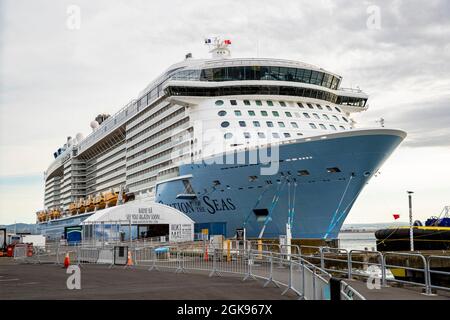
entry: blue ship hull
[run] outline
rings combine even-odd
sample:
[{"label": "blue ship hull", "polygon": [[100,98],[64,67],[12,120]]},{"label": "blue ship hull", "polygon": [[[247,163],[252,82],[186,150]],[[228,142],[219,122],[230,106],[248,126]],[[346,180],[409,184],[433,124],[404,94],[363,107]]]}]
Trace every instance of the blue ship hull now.
[{"label": "blue ship hull", "polygon": [[[356,130],[329,135],[325,138],[317,137],[279,145],[279,171],[271,175],[261,175],[261,169],[268,166],[258,157],[255,162],[250,161],[249,151],[242,151],[235,154],[236,159],[246,159],[241,164],[231,163],[222,156],[205,160],[200,163],[181,165],[179,177],[158,184],[155,193],[155,201],[174,207],[188,215],[195,223],[197,232],[207,227],[210,234],[222,234],[233,238],[237,229],[245,226],[248,237],[259,237],[264,226],[263,238],[277,238],[286,232],[286,224],[291,216],[292,234],[293,238],[308,239],[336,239],[346,217],[366,184],[405,137],[407,133],[397,130],[378,129],[374,130]],[[39,224],[41,233],[55,239],[61,238],[65,227],[77,225],[93,213]],[[185,187],[188,180],[189,190]]]},{"label": "blue ship hull", "polygon": [[[248,151],[241,151],[245,154],[246,164],[220,164],[225,162],[222,157],[197,164],[188,164],[180,167],[180,178],[158,184],[156,191],[156,201],[175,207],[190,216],[201,228],[207,228],[214,233],[223,233],[228,237],[234,236],[237,228],[245,226],[248,237],[258,237],[265,224],[263,238],[275,238],[286,233],[286,225],[290,211],[292,217],[292,238],[315,239],[336,239],[345,219],[365,185],[406,136],[404,132],[396,130],[378,129],[376,130],[354,130],[350,132],[331,135],[324,139],[317,138],[281,145],[279,149],[279,172],[274,175],[260,175],[260,170],[263,164],[249,164]],[[186,178],[195,193],[195,199],[186,199]],[[333,169],[337,168],[340,172],[328,172],[327,169]],[[309,173],[309,175],[299,175],[300,171]],[[236,156],[243,158],[242,154]],[[218,232],[213,229],[223,230]]]}]

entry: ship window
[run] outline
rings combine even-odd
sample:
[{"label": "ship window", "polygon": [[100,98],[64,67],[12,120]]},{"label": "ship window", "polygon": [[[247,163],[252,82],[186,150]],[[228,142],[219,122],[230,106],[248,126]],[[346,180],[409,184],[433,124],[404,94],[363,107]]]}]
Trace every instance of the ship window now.
[{"label": "ship window", "polygon": [[336,121],[340,121],[339,120],[337,117],[337,116],[334,115],[332,116],[334,120],[335,119]]},{"label": "ship window", "polygon": [[278,117],[279,117],[279,115],[278,111],[272,111],[273,116]]},{"label": "ship window", "polygon": [[330,111],[332,111],[331,107],[327,105],[326,108]]},{"label": "ship window", "polygon": [[268,121],[266,123],[268,127],[273,127],[274,126],[273,123],[274,122]]},{"label": "ship window", "polygon": [[331,167],[333,168],[327,168],[327,172],[330,173],[338,173],[342,171],[340,169],[336,167]]},{"label": "ship window", "polygon": [[319,114],[313,113],[313,115],[316,119],[320,119],[321,118],[317,115]]},{"label": "ship window", "polygon": [[285,112],[286,116],[288,117],[292,117],[292,114],[289,112]]},{"label": "ship window", "polygon": [[237,105],[237,101],[235,100],[230,100],[231,105],[235,105],[233,106]]},{"label": "ship window", "polygon": [[331,128],[336,131],[337,130],[335,126],[334,125],[330,125]]},{"label": "ship window", "polygon": [[262,102],[259,100],[257,100],[255,101],[257,106],[262,106]]},{"label": "ship window", "polygon": [[239,121],[239,126],[242,127],[246,127],[246,122],[244,121]]},{"label": "ship window", "polygon": [[255,127],[260,127],[260,122],[258,121],[253,121],[254,128]]},{"label": "ship window", "polygon": [[231,139],[233,136],[233,134],[231,133],[225,133],[224,136],[225,139]]},{"label": "ship window", "polygon": [[292,136],[291,135],[290,133],[284,133],[284,137],[288,138]]},{"label": "ship window", "polygon": [[284,122],[278,122],[278,126],[284,128],[285,126]]},{"label": "ship window", "polygon": [[309,103],[307,103],[307,104],[310,109],[314,109],[313,105]]},{"label": "ship window", "polygon": [[317,104],[316,105],[319,110],[323,110],[323,107],[321,105]]},{"label": "ship window", "polygon": [[267,111],[261,111],[261,115],[267,117],[265,116],[269,116],[268,115]]},{"label": "ship window", "polygon": [[342,117],[342,119],[346,122],[348,122],[348,119],[346,117]]},{"label": "ship window", "polygon": [[304,108],[304,105],[302,103],[298,102],[297,104],[300,108]]},{"label": "ship window", "polygon": [[240,110],[234,110],[234,114],[237,116],[241,116],[242,114]]},{"label": "ship window", "polygon": [[226,114],[226,111],[222,110],[218,112],[218,115],[222,117],[222,116],[226,116],[227,112]]},{"label": "ship window", "polygon": [[249,109],[248,114],[251,116],[255,116],[256,115],[254,111],[250,110]]},{"label": "ship window", "polygon": [[298,128],[298,124],[295,122],[291,122],[291,126],[294,128]]},{"label": "ship window", "polygon": [[265,134],[262,132],[258,132],[258,137],[261,138],[265,138]]},{"label": "ship window", "polygon": [[249,176],[249,181],[252,182],[257,181],[258,177],[256,176]]},{"label": "ship window", "polygon": [[273,138],[278,138],[276,139],[280,138],[279,134],[275,132],[272,133]]},{"label": "ship window", "polygon": [[214,103],[218,106],[220,106],[224,104],[223,100],[218,100]]},{"label": "ship window", "polygon": [[337,107],[334,108],[339,112],[341,112],[341,110]]},{"label": "ship window", "polygon": [[280,106],[285,107],[286,107],[286,103],[283,101],[281,101],[279,102]]},{"label": "ship window", "polygon": [[244,132],[244,138],[249,139],[251,138],[251,136],[249,132]]},{"label": "ship window", "polygon": [[274,106],[273,101],[267,101],[267,105],[269,106],[273,106],[273,104]]},{"label": "ship window", "polygon": [[229,126],[231,124],[227,121],[225,121],[221,123],[221,127],[225,128]]},{"label": "ship window", "polygon": [[251,105],[249,100],[244,100],[243,103],[244,101],[244,105],[248,106]]},{"label": "ship window", "polygon": [[345,130],[345,127],[344,126],[340,126],[341,129]]},{"label": "ship window", "polygon": [[316,125],[313,123],[311,123],[309,124],[312,129],[317,129]]},{"label": "ship window", "polygon": [[329,117],[325,114],[321,115],[327,120],[329,120]]},{"label": "ship window", "polygon": [[320,128],[324,130],[327,130],[326,126],[323,124],[319,124]]},{"label": "ship window", "polygon": [[306,176],[310,175],[309,171],[307,170],[299,170],[298,173],[299,176]]},{"label": "ship window", "polygon": [[304,117],[306,118],[310,118],[310,115],[307,113],[303,113]]},{"label": "ship window", "polygon": [[297,135],[298,136],[303,136],[303,133],[298,132]]}]

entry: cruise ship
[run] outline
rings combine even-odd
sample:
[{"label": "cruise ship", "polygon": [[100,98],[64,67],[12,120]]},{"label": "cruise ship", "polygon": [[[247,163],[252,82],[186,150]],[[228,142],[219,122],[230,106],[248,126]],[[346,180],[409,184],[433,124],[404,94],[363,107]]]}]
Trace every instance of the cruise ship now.
[{"label": "cruise ship", "polygon": [[92,131],[87,137],[77,133],[75,138],[68,137],[64,145],[55,152],[53,160],[45,172],[45,208],[35,213],[40,232],[51,238],[62,238],[65,228],[78,225],[95,212],[104,208],[139,199],[148,199],[171,206],[188,215],[195,223],[196,233],[206,228],[210,233],[233,237],[239,228],[245,228],[248,237],[277,238],[285,233],[288,224],[294,239],[335,239],[345,219],[364,187],[407,135],[404,131],[384,127],[358,128],[351,115],[368,110],[368,95],[359,89],[341,89],[342,76],[300,61],[260,58],[232,58],[230,51],[231,41],[215,38],[205,40],[212,57],[208,59],[194,59],[190,53],[180,62],[171,66],[114,115],[100,114],[91,124]]}]

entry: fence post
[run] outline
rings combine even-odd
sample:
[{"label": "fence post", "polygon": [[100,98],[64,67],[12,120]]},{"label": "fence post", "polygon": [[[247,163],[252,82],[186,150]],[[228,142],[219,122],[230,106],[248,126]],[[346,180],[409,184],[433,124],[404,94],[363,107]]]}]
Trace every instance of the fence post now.
[{"label": "fence post", "polygon": [[210,274],[209,273],[209,277],[212,277],[214,275],[221,276],[217,269],[217,260],[216,262],[217,255],[217,249],[214,249],[213,252],[213,268]]},{"label": "fence post", "polygon": [[348,265],[348,279],[350,280],[352,277],[352,250],[351,250],[347,253]]},{"label": "fence post", "polygon": [[384,256],[381,252],[380,254],[381,260],[381,269],[382,281],[381,285],[384,287],[387,287],[386,270],[385,265],[385,261]]},{"label": "fence post", "polygon": [[269,277],[267,281],[266,282],[263,287],[266,287],[269,283],[273,283],[276,287],[280,287],[279,286],[273,279],[273,254],[270,250],[269,263],[270,263],[269,270]]},{"label": "fence post", "polygon": [[321,269],[325,270],[325,266],[324,257],[323,247],[319,247],[320,255],[320,261]]},{"label": "fence post", "polygon": [[430,283],[431,278],[430,273],[429,263],[429,259],[424,259],[426,258],[422,255],[420,256],[422,257],[424,264],[424,272],[425,284],[426,288],[425,293],[427,295],[432,295],[431,287]]},{"label": "fence post", "polygon": [[254,280],[256,280],[255,276],[252,273],[252,265],[253,263],[251,249],[248,253],[244,251],[244,256],[247,255],[247,272],[243,280],[244,281],[245,281],[250,278],[251,278]]}]

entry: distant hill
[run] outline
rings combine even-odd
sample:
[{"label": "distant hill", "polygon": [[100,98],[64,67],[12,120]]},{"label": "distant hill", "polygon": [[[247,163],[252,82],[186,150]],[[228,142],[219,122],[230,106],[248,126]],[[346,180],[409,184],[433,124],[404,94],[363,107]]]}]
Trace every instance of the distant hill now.
[{"label": "distant hill", "polygon": [[36,225],[34,224],[17,223],[17,224],[4,225],[0,225],[0,228],[6,228],[8,233],[12,233],[16,231],[18,233],[35,233]]}]

